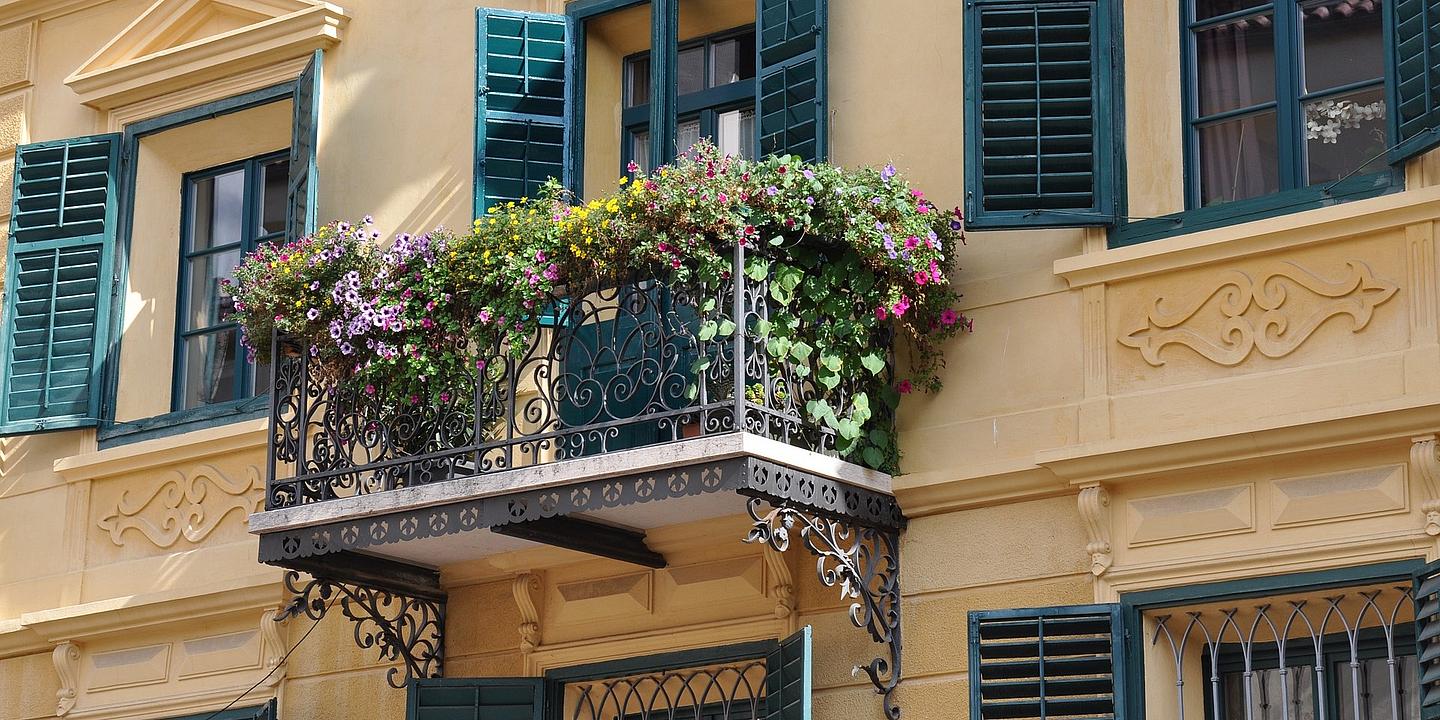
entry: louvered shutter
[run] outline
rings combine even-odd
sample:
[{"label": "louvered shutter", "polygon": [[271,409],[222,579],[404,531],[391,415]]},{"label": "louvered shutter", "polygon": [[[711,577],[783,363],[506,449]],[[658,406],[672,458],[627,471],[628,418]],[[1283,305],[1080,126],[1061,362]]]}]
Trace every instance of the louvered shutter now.
[{"label": "louvered shutter", "polygon": [[541,720],[544,702],[544,682],[542,678],[474,678],[470,679],[421,679],[412,681],[409,686],[407,720]]},{"label": "louvered shutter", "polygon": [[971,717],[975,720],[1006,720],[1022,718],[1085,718],[1089,720],[1124,717],[1118,700],[1123,699],[1123,630],[1117,605],[1091,605],[996,611],[972,611],[969,616]]},{"label": "louvered shutter", "polygon": [[1418,682],[1422,720],[1432,720],[1440,717],[1440,561],[1427,564],[1414,573],[1413,584],[1415,615],[1415,631],[1417,646],[1417,665],[1420,676]]},{"label": "louvered shutter", "polygon": [[1113,222],[1112,163],[1113,145],[1108,104],[1112,82],[1108,15],[1097,2],[984,2],[971,2],[966,21],[967,220],[975,227],[1009,227],[1102,224]]},{"label": "louvered shutter", "polygon": [[827,25],[827,0],[757,0],[757,145],[760,155],[790,154],[807,161],[826,160],[828,150],[826,85]]},{"label": "louvered shutter", "polygon": [[1388,64],[1391,101],[1396,108],[1392,113],[1392,127],[1396,134],[1396,143],[1390,154],[1391,162],[1400,162],[1440,145],[1440,0],[1392,0],[1389,18],[1391,23],[1389,49],[1392,55]]},{"label": "louvered shutter", "polygon": [[569,103],[566,79],[567,66],[571,56],[569,22],[565,15],[483,9],[478,10],[475,188],[475,216],[480,217],[490,205],[535,196],[543,184],[553,176],[570,186],[567,115]]},{"label": "louvered shutter", "polygon": [[0,343],[3,364],[0,397],[0,432],[7,434],[97,425],[99,415],[100,377],[106,348],[116,219],[120,135],[103,135],[21,146],[17,149],[5,285],[4,330]]},{"label": "louvered shutter", "polygon": [[766,656],[766,677],[765,720],[809,720],[811,716],[812,674],[812,632],[810,626],[806,626],[784,640]]},{"label": "louvered shutter", "polygon": [[316,205],[318,182],[318,165],[317,158],[323,51],[317,49],[297,80],[293,102],[292,140],[290,149],[286,240],[291,241],[314,232],[316,228]]}]

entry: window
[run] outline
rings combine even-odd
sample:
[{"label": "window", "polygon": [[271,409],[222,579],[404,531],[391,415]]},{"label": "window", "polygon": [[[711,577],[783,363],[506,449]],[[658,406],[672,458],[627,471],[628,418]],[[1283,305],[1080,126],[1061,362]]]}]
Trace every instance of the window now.
[{"label": "window", "polygon": [[1064,226],[1106,224],[1114,221],[1114,192],[1112,119],[1112,10],[1105,0],[1014,2],[1007,0],[979,0],[967,4],[965,45],[966,49],[967,222],[974,227]]},{"label": "window", "polygon": [[986,720],[1045,718],[1146,717],[1158,720],[1204,717],[1208,720],[1433,720],[1440,712],[1440,563],[1401,562],[1124,594],[1118,604],[970,612],[971,718]]},{"label": "window", "polygon": [[[755,34],[753,28],[741,28],[683,44],[679,47],[677,59],[677,101],[678,115],[676,129],[677,153],[686,151],[702,138],[710,139],[722,152],[754,159],[756,134],[754,109],[756,66]],[[625,135],[625,151],[622,155],[622,166],[632,161],[643,168],[650,168],[649,143],[650,55],[644,52],[625,61],[625,108],[622,119]]]},{"label": "window", "polygon": [[269,372],[247,362],[236,324],[230,320],[233,303],[220,281],[230,278],[241,257],[261,243],[281,240],[286,232],[288,154],[280,153],[190,175],[184,180],[182,246],[179,286],[174,410],[181,410],[247,398],[263,390]]},{"label": "window", "polygon": [[1240,0],[1194,0],[1188,19],[1191,76],[1188,144],[1195,171],[1190,174],[1191,207],[1207,207],[1386,170],[1389,139],[1385,90],[1384,0],[1357,2],[1350,0],[1279,0],[1269,3]]}]

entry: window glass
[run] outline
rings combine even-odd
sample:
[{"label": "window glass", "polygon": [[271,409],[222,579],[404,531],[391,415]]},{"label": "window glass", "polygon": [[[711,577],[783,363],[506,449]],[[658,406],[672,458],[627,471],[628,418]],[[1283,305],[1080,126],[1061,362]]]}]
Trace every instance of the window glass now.
[{"label": "window glass", "polygon": [[650,79],[650,62],[648,56],[631,60],[627,65],[628,107],[633,107],[649,103]]},{"label": "window glass", "polygon": [[705,49],[703,45],[679,50],[677,68],[677,93],[681,95],[705,89]]},{"label": "window glass", "polygon": [[647,170],[650,168],[649,157],[649,133],[645,129],[632,134],[631,145],[631,157],[634,163],[639,166],[642,170]]},{"label": "window glass", "polygon": [[1311,184],[1331,182],[1351,174],[1383,171],[1387,165],[1384,151],[1388,146],[1385,117],[1384,91],[1382,86],[1375,86],[1368,89],[1330,96],[1305,103],[1303,108],[1306,131],[1306,160],[1307,182]]},{"label": "window glass", "polygon": [[1280,186],[1275,111],[1267,111],[1201,126],[1198,132],[1198,148],[1202,173],[1200,180],[1202,205],[1206,206],[1279,192]]},{"label": "window glass", "polygon": [[[1420,717],[1419,700],[1415,679],[1418,675],[1416,656],[1412,654],[1395,657],[1395,693],[1398,697],[1401,713],[1392,715],[1392,695],[1390,685],[1390,670],[1386,657],[1376,657],[1359,660],[1358,677],[1355,681],[1338,683],[1340,720],[1390,720],[1397,717],[1403,720],[1416,720]],[[1332,671],[1339,677],[1352,677],[1348,659],[1333,664]],[[1360,713],[1359,719],[1355,715],[1355,689],[1352,685],[1359,685]]]},{"label": "window glass", "polygon": [[754,111],[747,109],[726,112],[719,115],[717,121],[717,135],[716,144],[722,153],[750,159],[754,158],[755,129],[754,124]]},{"label": "window glass", "polygon": [[676,138],[677,147],[682,152],[687,152],[701,139],[701,124],[699,119],[682,121],[677,125]]},{"label": "window glass", "polygon": [[218,325],[227,320],[233,310],[233,298],[222,289],[221,281],[230,278],[241,257],[240,248],[203,255],[187,260],[188,268],[187,285],[189,289],[188,307],[189,311],[188,329],[199,329]]},{"label": "window glass", "polygon": [[1194,4],[1195,20],[1203,20],[1259,7],[1268,4],[1265,0],[1195,0]]},{"label": "window glass", "polygon": [[1196,31],[1195,36],[1197,57],[1199,115],[1203,117],[1230,110],[1258,105],[1275,100],[1275,85],[1274,29],[1271,15],[1260,15],[1235,20]]},{"label": "window glass", "polygon": [[184,387],[181,405],[185,408],[194,407],[237,399],[235,377],[239,354],[237,344],[238,330],[232,327],[217,332],[190,337],[185,340]]},{"label": "window glass", "polygon": [[1314,695],[1315,677],[1312,665],[1290,666],[1285,672],[1273,667],[1252,671],[1248,714],[1246,710],[1246,674],[1242,672],[1228,672],[1221,674],[1226,718],[1249,718],[1253,720],[1316,720],[1316,708]]},{"label": "window glass", "polygon": [[261,235],[280,233],[285,232],[289,160],[281,159],[264,165],[262,169],[262,192],[259,209],[260,217],[259,222]]},{"label": "window glass", "polygon": [[712,47],[711,86],[718,86],[755,78],[755,39],[753,34],[746,34],[741,36],[717,41]]},{"label": "window glass", "polygon": [[1382,32],[1382,0],[1359,2],[1352,0],[1322,0],[1301,6],[1305,90],[1312,93],[1365,81],[1382,79],[1384,74],[1384,42]]},{"label": "window glass", "polygon": [[241,243],[245,181],[245,173],[242,169],[197,181],[192,189],[195,206],[192,218],[191,250],[199,250]]}]

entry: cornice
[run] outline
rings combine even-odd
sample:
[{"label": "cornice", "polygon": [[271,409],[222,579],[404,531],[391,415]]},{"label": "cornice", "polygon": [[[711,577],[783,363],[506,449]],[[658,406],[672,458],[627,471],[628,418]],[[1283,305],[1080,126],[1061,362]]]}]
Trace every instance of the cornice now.
[{"label": "cornice", "polygon": [[1328,242],[1351,236],[1440,219],[1440,186],[1410,190],[1283,216],[1209,230],[1056,260],[1053,273],[1064,278],[1072,288],[1132,279],[1282,250]]},{"label": "cornice", "polygon": [[198,460],[242,451],[263,449],[267,444],[268,418],[259,418],[196,431],[176,436],[158,438],[57,459],[53,465],[54,472],[67,482],[91,480],[173,464]]},{"label": "cornice", "polygon": [[1214,428],[1149,436],[1139,440],[1094,442],[1037,452],[1036,462],[1073,486],[1131,481],[1178,471],[1238,463],[1252,460],[1401,440],[1407,443],[1415,436],[1433,432],[1440,423],[1440,396],[1413,397],[1304,414],[1284,422],[1229,428],[1217,434]]},{"label": "cornice", "polygon": [[211,586],[205,593],[197,594],[190,590],[175,590],[116,598],[22,614],[17,624],[50,644],[71,640],[77,641],[174,623],[227,615],[239,612],[276,607],[286,599],[282,582],[283,570],[263,567],[262,572]]},{"label": "cornice", "polygon": [[111,51],[108,44],[64,81],[76,93],[84,104],[103,110],[109,110],[252,69],[301,57],[316,49],[329,48],[338,43],[349,17],[341,7],[322,2],[304,9],[228,32],[204,38],[113,65],[93,68]]},{"label": "cornice", "polygon": [[0,27],[36,20],[43,20],[61,16],[88,7],[99,5],[110,0],[0,0]]}]

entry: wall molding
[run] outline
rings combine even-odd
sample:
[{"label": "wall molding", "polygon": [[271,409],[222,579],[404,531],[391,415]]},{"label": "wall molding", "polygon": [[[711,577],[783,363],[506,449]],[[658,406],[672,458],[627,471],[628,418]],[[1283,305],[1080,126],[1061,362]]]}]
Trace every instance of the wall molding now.
[{"label": "wall molding", "polygon": [[128,490],[122,493],[113,508],[96,525],[108,532],[110,541],[117,546],[125,546],[127,530],[133,530],[159,549],[170,548],[182,538],[192,543],[200,543],[220,526],[227,517],[238,512],[243,523],[248,514],[259,510],[263,505],[263,484],[258,467],[246,466],[243,479],[232,479],[212,465],[202,464],[188,471],[175,470],[172,477],[156,486],[146,496],[133,498]]},{"label": "wall molding", "polygon": [[1437,446],[1437,436],[1432,434],[1413,437],[1410,452],[1410,470],[1421,479],[1420,488],[1425,494],[1420,508],[1426,517],[1425,533],[1432,537],[1440,536],[1440,446]]},{"label": "wall molding", "polygon": [[268,417],[227,424],[170,437],[158,438],[60,458],[53,463],[54,472],[67,482],[101,479],[123,474],[148,471],[163,467],[193,462],[250,451],[264,452],[268,438]]},{"label": "wall molding", "polygon": [[1109,494],[1104,485],[1094,484],[1082,488],[1077,498],[1078,507],[1089,541],[1084,550],[1090,557],[1090,571],[1093,576],[1098,577],[1103,576],[1113,563],[1113,552],[1111,536],[1112,513]]},{"label": "wall molding", "polygon": [[78,689],[79,665],[81,654],[79,646],[75,642],[65,641],[56,646],[52,654],[53,665],[59,678],[59,688],[57,692],[57,716],[64,717],[73,709],[78,699]]},{"label": "wall molding", "polygon": [[541,644],[540,624],[541,616],[539,608],[543,606],[540,596],[543,586],[542,578],[539,574],[526,572],[516,575],[512,583],[512,591],[522,619],[518,629],[519,635],[519,648],[523,660]]}]

